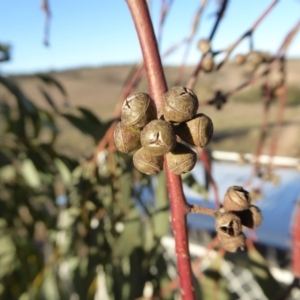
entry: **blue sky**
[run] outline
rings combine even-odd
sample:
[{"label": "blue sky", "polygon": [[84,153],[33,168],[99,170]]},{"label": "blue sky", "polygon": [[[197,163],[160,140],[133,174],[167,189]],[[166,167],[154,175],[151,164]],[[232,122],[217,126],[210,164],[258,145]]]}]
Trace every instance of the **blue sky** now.
[{"label": "blue sky", "polygon": [[[0,71],[6,74],[19,72],[23,73],[89,66],[97,66],[113,64],[124,64],[133,63],[141,59],[141,53],[131,17],[125,0],[49,0],[52,13],[50,36],[50,44],[48,48],[43,45],[44,15],[40,7],[40,0],[0,0],[0,42],[12,44],[12,61],[1,64]],[[266,19],[261,24],[254,35],[255,47],[259,50],[276,52],[286,34],[300,17],[300,0],[281,0]],[[227,12],[213,42],[213,49],[218,49],[227,46],[236,40],[257,18],[273,0],[230,0]],[[202,1],[198,0],[175,0],[165,24],[162,45],[162,51],[188,34],[195,11]],[[208,37],[214,20],[213,14],[216,10],[216,0],[208,0],[208,4],[195,39]],[[300,34],[299,32],[288,52],[288,57],[300,57]],[[181,63],[184,47],[163,61],[168,64],[176,64]],[[155,27],[157,28],[160,0],[153,0],[151,9]],[[192,64],[197,62],[199,58],[199,53],[196,48],[196,40],[189,54],[188,64]],[[242,43],[237,52],[246,51],[248,43]]]}]

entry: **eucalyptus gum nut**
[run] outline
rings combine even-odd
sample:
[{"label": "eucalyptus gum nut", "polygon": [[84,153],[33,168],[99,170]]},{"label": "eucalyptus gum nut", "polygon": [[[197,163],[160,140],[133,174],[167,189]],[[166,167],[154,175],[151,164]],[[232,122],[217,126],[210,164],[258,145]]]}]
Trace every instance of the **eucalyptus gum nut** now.
[{"label": "eucalyptus gum nut", "polygon": [[189,147],[181,143],[177,143],[174,149],[166,154],[165,158],[166,156],[167,165],[170,171],[178,175],[180,175],[186,173],[190,171],[194,168],[195,165],[197,160],[197,154]]},{"label": "eucalyptus gum nut", "polygon": [[207,73],[212,71],[214,67],[215,63],[214,65],[214,58],[210,55],[203,57],[202,65],[202,69],[206,72],[207,72]]},{"label": "eucalyptus gum nut", "polygon": [[154,102],[147,93],[137,92],[127,97],[124,101],[121,112],[121,120],[125,126],[134,126],[142,128],[153,119],[156,119],[157,115],[156,107]]},{"label": "eucalyptus gum nut", "polygon": [[171,124],[163,120],[153,120],[145,126],[141,133],[141,143],[144,148],[150,153],[155,156],[162,155],[166,154],[174,148],[176,144],[176,137]]},{"label": "eucalyptus gum nut", "polygon": [[263,58],[262,54],[256,51],[254,51],[250,53],[249,61],[254,64],[257,65],[261,64],[263,62]]},{"label": "eucalyptus gum nut", "polygon": [[201,39],[197,44],[198,49],[199,49],[202,54],[205,54],[211,51],[211,45],[210,41],[205,39]]},{"label": "eucalyptus gum nut", "polygon": [[213,134],[213,124],[210,118],[204,114],[200,113],[195,115],[192,119],[184,123],[179,124],[175,129],[175,133],[184,141],[190,145],[203,147],[207,145],[210,141]]},{"label": "eucalyptus gum nut", "polygon": [[245,245],[246,238],[244,234],[242,232],[240,235],[233,237],[225,235],[222,234],[218,235],[218,238],[222,247],[227,251],[230,252],[235,252],[239,249],[244,249]]},{"label": "eucalyptus gum nut", "polygon": [[151,175],[156,174],[163,170],[163,156],[154,156],[150,153],[144,148],[142,146],[133,156],[133,163],[134,165],[139,171],[148,175]]},{"label": "eucalyptus gum nut", "polygon": [[242,231],[242,225],[240,217],[232,212],[223,212],[225,213],[220,213],[216,218],[216,230],[218,234],[225,235],[232,237],[240,235]]},{"label": "eucalyptus gum nut", "polygon": [[179,123],[184,122],[192,118],[196,114],[199,104],[197,96],[189,89],[179,86],[175,86],[166,92],[164,97],[163,112],[164,118],[166,121]]},{"label": "eucalyptus gum nut", "polygon": [[247,210],[234,212],[240,219],[242,223],[242,225],[252,229],[256,228],[261,225],[263,218],[260,210],[257,206],[251,205]]},{"label": "eucalyptus gum nut", "polygon": [[132,126],[129,127],[124,125],[121,121],[116,126],[114,133],[114,141],[116,146],[118,150],[125,153],[129,153],[140,148],[141,147],[140,136],[140,132],[141,132],[139,128]]},{"label": "eucalyptus gum nut", "polygon": [[282,71],[278,70],[273,70],[269,75],[269,84],[273,89],[280,87],[284,80],[284,75]]},{"label": "eucalyptus gum nut", "polygon": [[247,56],[243,54],[237,54],[234,58],[234,63],[237,65],[241,65],[245,63],[247,58]]},{"label": "eucalyptus gum nut", "polygon": [[242,211],[248,209],[250,206],[251,201],[249,192],[245,190],[240,186],[233,186],[229,188],[228,189],[224,197],[223,206],[226,212],[227,211]]}]

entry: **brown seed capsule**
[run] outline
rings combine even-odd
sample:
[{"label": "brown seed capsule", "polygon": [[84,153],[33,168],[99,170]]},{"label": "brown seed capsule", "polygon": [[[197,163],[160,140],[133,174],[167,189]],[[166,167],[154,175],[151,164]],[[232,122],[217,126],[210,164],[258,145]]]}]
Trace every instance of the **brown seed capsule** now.
[{"label": "brown seed capsule", "polygon": [[260,52],[254,51],[253,50],[250,54],[249,59],[249,61],[255,65],[260,65],[263,61],[263,56]]},{"label": "brown seed capsule", "polygon": [[242,226],[241,222],[240,217],[235,214],[231,212],[220,213],[216,218],[216,230],[218,234],[222,233],[223,236],[224,234],[228,236],[233,237],[240,235],[242,231]]},{"label": "brown seed capsule", "polygon": [[200,50],[202,54],[205,54],[211,51],[211,46],[210,41],[205,39],[201,39],[200,41],[199,39],[197,46],[199,50]]},{"label": "brown seed capsule", "polygon": [[142,146],[154,156],[166,154],[174,148],[176,144],[176,137],[171,124],[163,120],[153,120],[145,126],[141,133],[141,142]]},{"label": "brown seed capsule", "polygon": [[237,65],[242,65],[246,62],[247,56],[243,54],[237,54],[234,58],[234,63]]},{"label": "brown seed capsule", "polygon": [[123,104],[121,114],[121,120],[125,126],[134,126],[142,128],[149,122],[157,117],[156,107],[154,102],[147,93],[139,92],[133,94],[126,98]]},{"label": "brown seed capsule", "polygon": [[244,67],[246,72],[249,73],[254,73],[258,67],[258,65],[251,62],[252,61],[247,61]]},{"label": "brown seed capsule", "polygon": [[214,67],[214,60],[213,56],[209,55],[208,55],[204,57],[202,63],[202,69],[206,72],[208,73],[212,71]]},{"label": "brown seed capsule", "polygon": [[175,129],[175,133],[184,141],[190,145],[203,147],[208,144],[213,134],[213,124],[210,118],[204,114],[200,113],[195,115],[192,119],[184,123],[179,124]]},{"label": "brown seed capsule", "polygon": [[242,251],[244,248],[246,239],[244,234],[242,232],[240,235],[233,237],[228,236],[225,234],[219,234],[218,237],[219,240],[221,245],[226,251],[231,252],[235,252],[240,248]]},{"label": "brown seed capsule", "polygon": [[233,186],[229,188],[228,189],[224,197],[223,206],[226,212],[227,211],[240,211],[248,209],[251,201],[249,192],[248,192],[241,187],[239,186]]},{"label": "brown seed capsule", "polygon": [[268,52],[261,52],[261,53],[263,60],[264,63],[268,63],[272,61],[272,55]]},{"label": "brown seed capsule", "polygon": [[243,225],[249,228],[251,228],[253,229],[259,226],[260,226],[261,223],[263,219],[260,209],[256,206],[252,205],[249,208],[249,209],[243,211],[233,212],[240,218],[242,225]]},{"label": "brown seed capsule", "polygon": [[269,83],[270,87],[274,88],[275,89],[281,86],[284,80],[284,75],[282,71],[280,70],[273,70],[269,75]]},{"label": "brown seed capsule", "polygon": [[181,143],[177,143],[174,149],[170,152],[166,154],[166,158],[168,167],[170,171],[178,175],[180,175],[186,173],[190,171],[194,168],[195,165],[197,160],[197,156],[195,152],[189,147]]},{"label": "brown seed capsule", "polygon": [[136,127],[132,126],[128,127],[126,126],[121,122],[119,122],[116,126],[114,133],[114,140],[115,144],[119,151],[126,153],[129,153],[140,148],[141,147],[140,136],[140,129]]},{"label": "brown seed capsule", "polygon": [[163,156],[154,156],[149,153],[146,149],[142,147],[133,155],[133,161],[134,165],[139,171],[148,175],[151,175],[156,174],[163,170]]},{"label": "brown seed capsule", "polygon": [[163,107],[163,112],[165,120],[171,122],[177,122],[179,123],[184,122],[192,118],[196,114],[198,107],[198,99],[196,95],[190,90],[184,87],[179,86],[175,86],[169,90],[165,95],[165,99]]}]

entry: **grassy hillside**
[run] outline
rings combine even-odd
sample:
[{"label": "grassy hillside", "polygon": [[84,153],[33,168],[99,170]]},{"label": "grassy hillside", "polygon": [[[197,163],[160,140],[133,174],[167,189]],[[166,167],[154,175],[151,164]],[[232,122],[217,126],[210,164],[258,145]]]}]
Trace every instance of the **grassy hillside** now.
[{"label": "grassy hillside", "polygon": [[[214,122],[215,132],[213,140],[210,145],[211,149],[245,152],[254,152],[259,136],[263,113],[263,108],[261,102],[259,83],[247,88],[230,98],[222,110],[217,110],[213,107],[201,107],[201,112],[208,114]],[[123,84],[132,66],[105,66],[107,67],[74,69],[60,72],[50,72],[53,76],[59,80],[67,90],[69,102],[73,106],[83,106],[90,109],[103,120],[110,119],[120,96]],[[299,156],[300,152],[300,84],[298,75],[300,70],[300,60],[293,60],[288,62],[288,105],[285,111],[284,123],[282,128],[279,146],[277,155]],[[248,76],[244,68],[228,64],[218,73],[200,75],[195,91],[200,101],[205,101],[210,99],[216,90],[228,91],[243,82]],[[72,155],[78,155],[91,153],[94,145],[91,140],[74,131],[65,120],[58,120],[64,134],[58,139],[58,146],[64,149]],[[39,80],[31,76],[21,76],[14,76],[26,93],[39,104],[46,108],[51,109],[42,96],[40,90],[41,84]],[[172,86],[176,75],[177,67],[165,67],[166,76],[169,86]],[[58,105],[62,106],[65,100],[55,88],[49,88],[49,92]],[[275,130],[276,117],[278,113],[276,102],[272,106],[270,118],[271,124],[271,131]],[[145,79],[138,88],[142,91],[148,91]],[[0,96],[5,97],[9,96],[0,87]],[[186,70],[186,74],[190,74],[193,68],[189,66]],[[269,153],[269,143],[263,151]],[[84,142],[78,143],[79,139]]]}]

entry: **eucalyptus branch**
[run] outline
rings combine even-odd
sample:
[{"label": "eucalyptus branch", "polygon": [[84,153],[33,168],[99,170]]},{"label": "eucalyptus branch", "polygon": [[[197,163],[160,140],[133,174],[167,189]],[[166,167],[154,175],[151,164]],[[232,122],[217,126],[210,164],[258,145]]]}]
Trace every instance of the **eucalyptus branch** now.
[{"label": "eucalyptus branch", "polygon": [[[173,228],[175,240],[178,265],[178,269],[180,280],[182,299],[195,299],[192,280],[192,275],[188,245],[188,240],[186,219],[186,215],[189,208],[184,195],[182,186],[181,177],[170,172],[165,161],[165,167],[167,179],[169,195],[171,204],[171,220]],[[136,29],[140,43],[147,75],[148,83],[150,94],[155,103],[158,108],[162,106],[163,96],[167,90],[167,86],[159,54],[156,40],[148,8],[145,2],[140,0],[126,0],[131,13]]]}]

